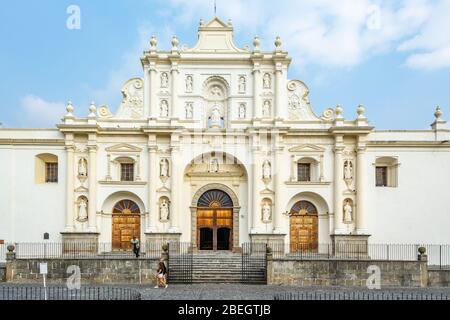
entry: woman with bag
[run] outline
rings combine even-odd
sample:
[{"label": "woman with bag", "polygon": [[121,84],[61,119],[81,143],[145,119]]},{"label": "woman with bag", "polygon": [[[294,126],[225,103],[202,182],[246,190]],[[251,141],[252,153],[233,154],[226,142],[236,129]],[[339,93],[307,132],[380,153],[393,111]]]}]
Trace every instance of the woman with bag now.
[{"label": "woman with bag", "polygon": [[167,270],[165,265],[164,262],[161,261],[159,264],[156,276],[156,284],[155,288],[159,288],[161,285],[165,287],[166,288],[168,287],[167,282],[166,275],[167,277]]}]

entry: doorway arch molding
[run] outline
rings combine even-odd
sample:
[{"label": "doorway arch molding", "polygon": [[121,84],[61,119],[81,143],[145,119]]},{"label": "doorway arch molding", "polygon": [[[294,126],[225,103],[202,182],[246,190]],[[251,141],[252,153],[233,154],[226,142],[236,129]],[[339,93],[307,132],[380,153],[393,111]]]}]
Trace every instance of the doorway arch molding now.
[{"label": "doorway arch molding", "polygon": [[217,183],[212,183],[204,186],[198,189],[195,193],[192,199],[190,210],[191,210],[191,242],[194,248],[197,248],[198,245],[197,240],[197,208],[198,202],[201,196],[205,193],[211,190],[219,190],[225,192],[231,199],[233,203],[233,252],[239,251],[239,225],[240,209],[239,200],[235,192],[229,187],[223,184]]}]

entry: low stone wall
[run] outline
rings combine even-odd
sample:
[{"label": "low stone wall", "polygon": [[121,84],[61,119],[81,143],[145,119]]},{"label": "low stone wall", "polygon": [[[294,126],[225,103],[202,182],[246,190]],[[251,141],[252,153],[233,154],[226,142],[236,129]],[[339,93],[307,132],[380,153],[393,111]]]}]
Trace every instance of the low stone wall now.
[{"label": "low stone wall", "polygon": [[428,283],[427,265],[425,261],[378,261],[368,260],[360,261],[338,260],[309,260],[281,259],[268,260],[268,284],[277,284],[307,286],[343,286],[366,287],[368,278],[372,275],[368,271],[368,266],[375,266],[379,267],[381,274],[381,288],[392,287],[426,287]]},{"label": "low stone wall", "polygon": [[81,282],[91,284],[121,284],[125,283],[129,284],[150,283],[154,283],[155,275],[158,265],[159,259],[80,259],[52,259],[48,260],[42,259],[18,259],[7,262],[7,281],[10,282],[20,283],[41,282],[43,277],[39,273],[39,267],[40,263],[48,263],[48,273],[47,278],[49,283],[63,283],[72,275],[67,273],[68,267],[74,265],[80,267],[81,277]]},{"label": "low stone wall", "polygon": [[450,287],[450,269],[445,269],[447,270],[428,270],[428,286],[431,287]]},{"label": "low stone wall", "polygon": [[6,280],[6,264],[2,263],[0,263],[0,282],[5,282]]}]

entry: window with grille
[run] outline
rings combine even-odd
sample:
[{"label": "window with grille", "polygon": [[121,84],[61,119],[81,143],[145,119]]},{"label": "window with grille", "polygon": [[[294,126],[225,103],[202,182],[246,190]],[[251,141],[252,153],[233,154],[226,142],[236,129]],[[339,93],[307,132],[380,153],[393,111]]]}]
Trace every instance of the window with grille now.
[{"label": "window with grille", "polygon": [[308,182],[311,181],[311,164],[309,163],[298,163],[298,168],[297,166],[298,172],[298,181]]},{"label": "window with grille", "polygon": [[377,166],[376,169],[376,186],[379,187],[384,187],[388,186],[387,175],[388,168],[384,166]]},{"label": "window with grille", "polygon": [[122,163],[121,166],[121,181],[134,181],[134,164],[130,163]]},{"label": "window with grille", "polygon": [[58,163],[45,163],[46,172],[45,173],[45,182],[48,183],[57,183],[58,181]]}]

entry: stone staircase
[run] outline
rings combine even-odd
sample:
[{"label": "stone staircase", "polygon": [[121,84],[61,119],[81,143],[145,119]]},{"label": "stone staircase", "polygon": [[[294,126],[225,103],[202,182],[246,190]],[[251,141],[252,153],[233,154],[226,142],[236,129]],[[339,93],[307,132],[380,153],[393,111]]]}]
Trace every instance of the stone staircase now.
[{"label": "stone staircase", "polygon": [[[220,251],[214,252],[204,252],[194,253],[190,255],[192,263],[192,283],[243,283],[242,253],[232,253],[228,251]],[[189,270],[189,255],[179,256],[174,255],[169,258],[170,269],[169,280],[170,283],[186,283],[186,279],[190,279]],[[245,271],[245,283],[252,284],[266,284],[265,268],[265,264],[260,258],[257,260],[247,259]]]}]

